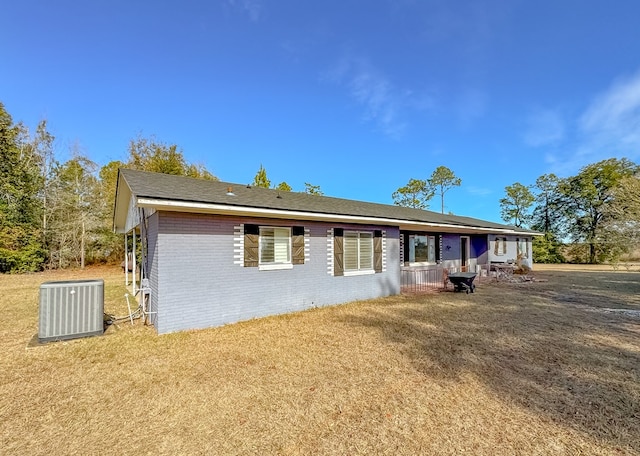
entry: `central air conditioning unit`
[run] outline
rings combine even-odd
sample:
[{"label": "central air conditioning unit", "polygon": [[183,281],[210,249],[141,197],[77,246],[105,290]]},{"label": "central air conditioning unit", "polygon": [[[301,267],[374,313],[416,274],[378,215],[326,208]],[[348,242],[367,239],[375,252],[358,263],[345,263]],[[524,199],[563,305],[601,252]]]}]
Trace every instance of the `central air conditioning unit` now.
[{"label": "central air conditioning unit", "polygon": [[104,282],[101,278],[94,280],[62,281],[44,282],[40,287],[39,310],[39,329],[38,336],[39,342],[44,342],[85,337],[104,334]]}]

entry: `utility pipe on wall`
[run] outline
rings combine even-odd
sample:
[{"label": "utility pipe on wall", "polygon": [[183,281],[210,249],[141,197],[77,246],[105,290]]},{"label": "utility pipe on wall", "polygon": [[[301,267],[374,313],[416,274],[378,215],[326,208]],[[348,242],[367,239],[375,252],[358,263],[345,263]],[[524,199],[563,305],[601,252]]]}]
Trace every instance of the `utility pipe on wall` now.
[{"label": "utility pipe on wall", "polygon": [[133,266],[132,273],[132,293],[135,297],[136,293],[136,267],[137,269],[136,262],[136,236],[135,229],[134,227],[133,236],[133,240],[132,265]]}]

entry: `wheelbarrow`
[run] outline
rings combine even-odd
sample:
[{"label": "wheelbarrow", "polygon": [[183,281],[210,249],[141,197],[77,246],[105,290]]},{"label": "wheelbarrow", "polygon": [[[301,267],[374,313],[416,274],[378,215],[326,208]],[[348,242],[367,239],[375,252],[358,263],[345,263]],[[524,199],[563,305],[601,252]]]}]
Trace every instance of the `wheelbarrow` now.
[{"label": "wheelbarrow", "polygon": [[457,273],[450,273],[448,276],[449,281],[454,285],[454,291],[464,291],[468,294],[469,292],[473,293],[475,288],[473,282],[477,274],[468,272],[461,272]]}]

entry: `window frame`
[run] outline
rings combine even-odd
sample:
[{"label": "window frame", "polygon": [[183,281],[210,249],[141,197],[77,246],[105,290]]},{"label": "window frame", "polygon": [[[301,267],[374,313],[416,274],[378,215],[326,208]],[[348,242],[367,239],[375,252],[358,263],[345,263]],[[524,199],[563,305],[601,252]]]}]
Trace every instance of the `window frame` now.
[{"label": "window frame", "polygon": [[517,253],[519,256],[520,254],[522,259],[528,259],[529,257],[529,243],[527,238],[518,238],[516,239],[517,247]]},{"label": "window frame", "polygon": [[[293,268],[293,250],[292,227],[280,226],[260,225],[259,228],[258,253],[258,266],[259,270],[268,270],[291,269]],[[287,235],[287,259],[283,261],[276,261],[276,231],[286,231]],[[274,260],[269,262],[263,261],[263,248],[265,240],[268,237],[266,233],[269,229],[273,232],[273,250]],[[284,240],[284,235],[279,238]]]},{"label": "window frame", "polygon": [[495,241],[498,245],[498,249],[494,249],[494,255],[497,256],[506,256],[508,251],[508,240],[506,236],[500,237],[496,236]]},{"label": "window frame", "polygon": [[[343,253],[344,257],[343,262],[343,276],[350,276],[375,274],[375,252],[374,239],[375,235],[374,231],[358,230],[349,230],[345,229],[343,232]],[[356,257],[357,259],[357,269],[351,269],[347,268],[348,256],[349,254],[348,249],[354,248],[348,244],[347,239],[355,237],[352,235],[356,235],[357,243]],[[363,267],[362,245],[363,239],[367,239],[368,246],[370,253],[367,259],[368,265],[369,266]]]},{"label": "window frame", "polygon": [[[408,262],[409,266],[425,266],[437,264],[437,256],[436,252],[437,246],[437,236],[429,234],[419,234],[415,233],[408,236],[409,246],[408,250],[409,260]],[[426,261],[416,261],[415,250],[415,237],[425,237],[427,241],[426,249],[427,247],[427,257]]]}]

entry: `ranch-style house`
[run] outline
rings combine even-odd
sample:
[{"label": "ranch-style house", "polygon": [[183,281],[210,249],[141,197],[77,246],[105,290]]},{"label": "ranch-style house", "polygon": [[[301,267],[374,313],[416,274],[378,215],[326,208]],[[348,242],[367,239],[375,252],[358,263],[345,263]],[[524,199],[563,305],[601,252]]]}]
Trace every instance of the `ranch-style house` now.
[{"label": "ranch-style house", "polygon": [[149,322],[161,333],[216,326],[264,316],[291,312],[310,308],[398,294],[404,285],[414,280],[416,271],[462,270],[490,274],[490,264],[517,263],[532,267],[531,241],[536,232],[482,220],[409,208],[170,175],[121,169],[118,176],[114,217],[114,231],[124,234],[133,291],[139,296]]}]

